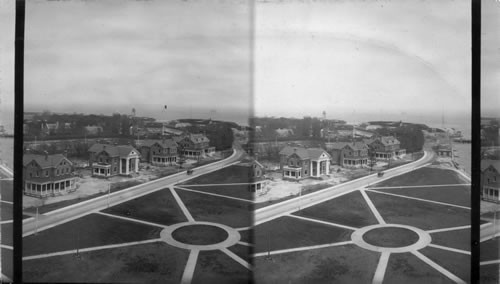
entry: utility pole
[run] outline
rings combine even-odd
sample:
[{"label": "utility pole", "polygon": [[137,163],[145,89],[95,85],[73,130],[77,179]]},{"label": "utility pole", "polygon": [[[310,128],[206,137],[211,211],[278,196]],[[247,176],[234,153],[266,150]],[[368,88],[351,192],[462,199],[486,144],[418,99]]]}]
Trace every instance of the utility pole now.
[{"label": "utility pole", "polygon": [[107,202],[107,208],[109,208],[109,204],[110,190],[110,184],[111,186],[110,182],[108,185],[108,189]]},{"label": "utility pole", "polygon": [[38,227],[38,221],[39,209],[37,205],[36,209],[35,222],[35,235],[37,235]]}]

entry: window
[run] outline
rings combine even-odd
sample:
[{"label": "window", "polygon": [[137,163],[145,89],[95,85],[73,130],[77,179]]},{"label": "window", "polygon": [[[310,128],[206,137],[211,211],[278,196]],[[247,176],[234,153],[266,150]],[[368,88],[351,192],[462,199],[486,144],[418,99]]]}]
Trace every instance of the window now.
[{"label": "window", "polygon": [[56,175],[59,175],[59,169],[56,170]]},{"label": "window", "polygon": [[45,170],[45,176],[48,177],[49,175],[48,170]]}]

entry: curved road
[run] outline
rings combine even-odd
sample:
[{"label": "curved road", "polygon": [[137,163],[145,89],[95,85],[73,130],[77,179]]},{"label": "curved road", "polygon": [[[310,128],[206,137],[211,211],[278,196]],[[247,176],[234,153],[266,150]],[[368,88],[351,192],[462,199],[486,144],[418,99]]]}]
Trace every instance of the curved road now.
[{"label": "curved road", "polygon": [[296,211],[300,208],[303,209],[325,201],[340,195],[345,194],[378,182],[397,176],[424,166],[434,160],[435,154],[430,151],[425,151],[423,157],[417,161],[384,171],[384,177],[382,178],[378,177],[376,173],[371,175],[327,188],[322,190],[285,201],[276,204],[261,208],[255,211],[255,215],[254,224],[256,225],[279,217]]},{"label": "curved road", "polygon": [[31,218],[23,220],[23,237],[35,233],[35,231],[39,231],[50,228],[55,226],[78,218],[107,208],[120,203],[142,196],[173,185],[195,177],[201,175],[206,174],[225,167],[229,166],[238,162],[244,153],[240,148],[235,148],[231,156],[223,160],[202,166],[194,169],[193,175],[187,176],[185,171],[136,186],[106,195],[62,208],[38,216],[38,222],[35,222],[35,218]]}]

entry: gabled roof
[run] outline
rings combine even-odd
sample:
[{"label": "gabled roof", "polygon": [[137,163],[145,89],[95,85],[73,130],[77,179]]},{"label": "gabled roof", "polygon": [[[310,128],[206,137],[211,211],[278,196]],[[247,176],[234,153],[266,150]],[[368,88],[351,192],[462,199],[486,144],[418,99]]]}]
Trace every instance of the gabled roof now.
[{"label": "gabled roof", "polygon": [[287,146],[280,151],[280,155],[284,155],[289,156],[293,154],[294,154],[298,155],[300,159],[318,159],[324,153],[330,158],[332,157],[324,150],[320,148],[309,148],[295,147]]},{"label": "gabled roof", "polygon": [[481,160],[481,169],[482,173],[484,171],[491,166],[499,173],[500,173],[500,160]]},{"label": "gabled roof", "polygon": [[73,163],[70,161],[62,154],[41,155],[35,154],[24,154],[23,157],[23,166],[26,166],[34,160],[41,168],[52,168],[58,166],[61,161],[65,159],[71,164]]},{"label": "gabled roof", "polygon": [[400,141],[394,137],[392,136],[381,136],[383,137],[379,137],[370,139],[364,139],[364,142],[368,144],[370,144],[376,141],[380,141],[384,146],[396,145],[400,144]]},{"label": "gabled roof", "polygon": [[339,150],[344,148],[348,143],[346,142],[332,142],[328,143],[325,143],[326,148],[329,150]]},{"label": "gabled roof", "polygon": [[177,146],[176,142],[172,139],[166,139],[162,140],[158,139],[150,139],[148,140],[141,140],[136,142],[138,147],[144,146],[149,147],[153,146],[155,144],[159,144],[161,147],[166,148],[170,148],[177,147]]},{"label": "gabled roof", "polygon": [[195,143],[208,142],[209,142],[209,140],[205,135],[201,134],[190,134],[189,137],[189,139]]},{"label": "gabled roof", "polygon": [[325,143],[327,149],[332,150],[339,150],[345,148],[346,146],[352,149],[353,150],[364,150],[368,149],[368,146],[363,142],[334,142],[332,143]]},{"label": "gabled roof", "polygon": [[100,144],[98,143],[91,146],[88,151],[90,152],[97,153],[104,151],[105,152],[111,157],[122,157],[127,156],[133,151],[138,152],[134,147],[127,145],[118,145]]}]

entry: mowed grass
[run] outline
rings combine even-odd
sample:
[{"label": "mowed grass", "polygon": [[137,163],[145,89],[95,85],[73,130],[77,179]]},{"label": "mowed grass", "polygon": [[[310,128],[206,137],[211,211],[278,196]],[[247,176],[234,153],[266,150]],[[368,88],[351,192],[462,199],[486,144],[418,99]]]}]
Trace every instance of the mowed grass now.
[{"label": "mowed grass", "polygon": [[192,283],[246,283],[251,283],[251,278],[252,276],[251,271],[244,267],[226,254],[219,250],[215,250],[211,251],[200,251],[194,273]]},{"label": "mowed grass", "polygon": [[406,196],[435,201],[457,205],[461,206],[470,207],[471,196],[470,191],[470,185],[459,186],[455,186],[437,187],[428,187],[406,188],[386,188],[384,189],[380,188],[374,189],[375,191],[386,192],[388,193]]},{"label": "mowed grass", "polygon": [[286,249],[325,244],[348,241],[353,231],[333,226],[326,225],[290,217],[284,216],[258,225],[254,229],[255,243],[254,252],[256,253]]},{"label": "mowed grass", "polygon": [[11,279],[13,279],[13,251],[9,249],[2,248],[1,251],[1,273],[5,275]]},{"label": "mowed grass", "polygon": [[256,283],[320,283],[371,283],[378,263],[379,253],[363,249],[355,245],[343,245],[345,246],[332,247],[273,255],[271,262],[264,257],[259,257],[254,260],[255,265],[254,270]]},{"label": "mowed grass", "polygon": [[365,233],[362,237],[364,241],[368,243],[376,246],[385,247],[402,247],[411,245],[415,243],[419,240],[418,234],[413,231],[404,228],[394,227],[386,227],[384,228],[379,228],[373,229]]},{"label": "mowed grass", "polygon": [[79,248],[84,248],[137,241],[159,238],[159,234],[162,228],[119,219],[97,214],[91,214],[86,216],[37,233],[23,238],[23,256],[28,256],[61,251],[72,250]]},{"label": "mowed grass", "polygon": [[495,284],[499,283],[499,278],[500,264],[492,264],[488,265],[484,265],[480,266],[480,282],[478,283],[485,284]]},{"label": "mowed grass", "polygon": [[398,283],[411,284],[434,283],[438,283],[442,284],[447,283],[454,283],[445,276],[418,258],[410,253],[392,253],[390,255],[383,283]]},{"label": "mowed grass", "polygon": [[480,243],[480,261],[487,261],[496,260],[500,259],[500,238],[498,237],[491,239]]},{"label": "mowed grass", "polygon": [[0,220],[4,221],[13,219],[13,206],[12,204],[4,203],[0,203],[1,210],[0,211],[1,213]]},{"label": "mowed grass", "polygon": [[11,246],[13,246],[13,225],[12,223],[8,223],[6,224],[2,224],[1,227],[1,244]]},{"label": "mowed grass", "polygon": [[462,226],[470,224],[470,210],[427,202],[392,196],[366,191],[368,195],[386,223],[401,224],[413,226],[424,230],[428,230],[445,228]]},{"label": "mowed grass", "polygon": [[23,261],[23,282],[34,282],[53,283],[57,282],[74,283],[115,283],[119,282],[134,283],[180,283],[187,260],[190,251],[173,247],[161,242],[157,243],[145,244],[111,249],[107,249],[81,253],[81,258],[76,258],[74,254],[31,260]]},{"label": "mowed grass", "polygon": [[238,231],[240,235],[241,236],[240,241],[250,243],[254,242],[253,241],[253,229],[248,229],[250,230],[246,230]]},{"label": "mowed grass", "polygon": [[466,251],[470,251],[470,233],[471,235],[470,229],[463,229],[457,230],[442,232],[434,233],[431,234],[433,244],[464,250]]},{"label": "mowed grass", "polygon": [[251,182],[249,175],[252,169],[244,166],[233,165],[221,169],[192,179],[181,184],[185,185],[194,184],[213,184],[236,183],[247,183]]},{"label": "mowed grass", "polygon": [[212,186],[183,186],[180,189],[184,188],[198,191],[217,194],[225,196],[233,197],[253,201],[255,193],[249,191],[248,185],[216,185]]},{"label": "mowed grass", "polygon": [[219,197],[218,197],[181,190],[176,190],[185,205],[192,216],[197,221],[204,221],[224,224],[234,228],[247,227],[251,225],[252,219],[253,203],[235,200]]},{"label": "mowed grass", "polygon": [[402,175],[391,178],[371,186],[372,187],[399,186],[410,185],[408,186],[425,185],[452,184],[468,183],[466,180],[453,170],[427,167],[423,167],[413,171],[406,173]]},{"label": "mowed grass", "polygon": [[151,222],[160,224],[169,225],[187,221],[187,219],[183,213],[169,189],[163,189],[153,193],[122,203],[104,210],[102,212]]},{"label": "mowed grass", "polygon": [[11,202],[13,202],[13,180],[0,180],[0,188],[1,200]]},{"label": "mowed grass", "polygon": [[251,255],[253,254],[253,249],[251,246],[246,246],[237,244],[227,248],[231,251],[247,262],[250,263],[254,260],[253,259]]},{"label": "mowed grass", "polygon": [[228,233],[224,230],[218,227],[207,225],[191,225],[179,228],[172,232],[172,237],[176,240],[182,243],[197,245],[206,245],[220,243],[228,238]]},{"label": "mowed grass", "polygon": [[421,248],[420,252],[436,263],[452,273],[469,284],[470,278],[471,262],[470,255],[463,254],[440,249],[431,247],[426,247],[422,249]]},{"label": "mowed grass", "polygon": [[337,197],[319,204],[293,213],[293,215],[302,216],[320,220],[359,228],[370,225],[377,224],[377,221],[363,197],[359,191],[355,191],[350,193]]}]

